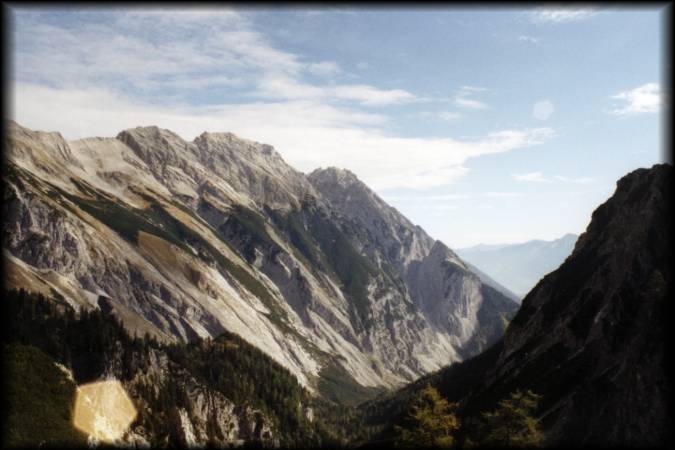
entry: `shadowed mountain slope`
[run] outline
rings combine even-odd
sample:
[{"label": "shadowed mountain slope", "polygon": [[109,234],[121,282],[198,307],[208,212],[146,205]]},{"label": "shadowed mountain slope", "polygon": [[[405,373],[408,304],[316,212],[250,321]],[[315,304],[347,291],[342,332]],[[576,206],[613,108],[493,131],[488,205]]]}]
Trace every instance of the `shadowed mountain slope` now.
[{"label": "shadowed mountain slope", "polygon": [[497,402],[516,390],[531,390],[543,397],[537,414],[549,445],[614,445],[643,446],[662,445],[673,440],[670,401],[672,391],[669,383],[672,373],[665,359],[672,347],[667,338],[667,324],[672,311],[673,262],[672,247],[673,214],[668,198],[672,191],[672,166],[663,164],[632,172],[619,180],[614,195],[595,210],[586,232],[580,236],[570,257],[555,271],[545,276],[526,297],[503,337],[489,350],[472,359],[453,365],[369,406],[373,421],[400,417],[406,401],[413,392],[430,382],[452,401],[462,401],[461,415],[469,422],[483,411],[493,410]]}]

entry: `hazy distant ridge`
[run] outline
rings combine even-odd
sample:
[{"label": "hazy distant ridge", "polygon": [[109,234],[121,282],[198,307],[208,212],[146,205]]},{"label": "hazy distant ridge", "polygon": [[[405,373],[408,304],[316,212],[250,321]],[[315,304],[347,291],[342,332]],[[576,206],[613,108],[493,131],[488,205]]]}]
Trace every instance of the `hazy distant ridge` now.
[{"label": "hazy distant ridge", "polygon": [[511,244],[489,245],[481,244],[471,247],[456,250],[457,254],[463,259],[476,267],[496,282],[504,286],[522,299],[543,276],[555,269],[571,254],[578,236],[570,233],[552,241],[533,240],[518,244]]}]

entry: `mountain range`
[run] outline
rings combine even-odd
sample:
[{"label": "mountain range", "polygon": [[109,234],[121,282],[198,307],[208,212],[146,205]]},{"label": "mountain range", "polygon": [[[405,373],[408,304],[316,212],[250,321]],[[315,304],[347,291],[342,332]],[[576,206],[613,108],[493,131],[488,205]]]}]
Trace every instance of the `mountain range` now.
[{"label": "mountain range", "polygon": [[345,382],[367,388],[395,387],[456,361],[475,355],[498,339],[517,309],[517,304],[482,281],[451,249],[428,235],[387,204],[351,172],[337,168],[320,169],[306,175],[291,168],[271,146],[242,139],[230,133],[203,133],[189,143],[171,131],[151,126],[121,131],[115,138],[91,138],[67,141],[57,132],[33,131],[11,122],[7,125],[3,244],[8,286],[63,296],[74,309],[98,308],[102,299],[133,335],[148,333],[164,343],[219,336],[224,331],[236,333],[292,372],[307,389],[318,391],[322,374],[338,371]]},{"label": "mountain range", "polygon": [[515,294],[517,298],[522,299],[536,284],[544,275],[558,268],[563,261],[571,254],[578,236],[574,234],[569,233],[553,241],[533,240],[517,244],[489,245],[481,244],[471,247],[456,249],[456,253],[467,263],[473,266],[507,289]]},{"label": "mountain range", "polygon": [[[116,378],[133,398],[139,415],[117,445],[225,446],[255,442],[270,446],[389,444],[414,395],[428,385],[457,406],[462,427],[457,439],[461,446],[475,444],[481,415],[515,391],[531,390],[542,397],[536,415],[548,445],[660,445],[672,441],[667,329],[672,281],[672,210],[667,198],[672,188],[672,166],[664,164],[632,172],[619,180],[614,195],[595,210],[586,232],[551,243],[527,243],[531,256],[553,264],[518,305],[514,294],[484,267],[470,263],[392,208],[347,169],[327,168],[304,174],[291,168],[271,146],[242,139],[230,133],[204,133],[189,143],[169,130],[146,126],[122,131],[114,138],[91,138],[67,141],[58,132],[33,131],[9,121],[5,135],[6,158],[3,163],[3,271],[6,289],[2,315],[8,319],[9,338],[3,340],[3,361],[8,363],[12,442],[25,446],[36,438],[30,431],[37,416],[70,443],[85,442],[67,419],[77,383]],[[523,258],[523,248],[473,249],[473,253],[503,252]]]}]

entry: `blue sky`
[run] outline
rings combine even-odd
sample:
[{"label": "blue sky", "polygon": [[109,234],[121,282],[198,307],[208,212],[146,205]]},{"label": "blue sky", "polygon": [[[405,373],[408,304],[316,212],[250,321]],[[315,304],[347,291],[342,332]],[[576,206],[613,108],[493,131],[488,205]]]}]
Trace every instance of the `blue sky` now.
[{"label": "blue sky", "polygon": [[230,131],[242,137],[272,144],[294,167],[307,173],[317,167],[337,166],[350,169],[401,212],[451,247],[553,238],[584,231],[592,211],[612,194],[617,179],[631,170],[661,162],[661,116],[667,104],[662,93],[662,9],[531,8],[527,9],[336,9],[65,9],[12,8],[13,15],[10,116],[28,128],[60,131],[67,139],[116,135],[120,130],[140,125],[155,125],[171,129],[189,141],[204,131]]}]

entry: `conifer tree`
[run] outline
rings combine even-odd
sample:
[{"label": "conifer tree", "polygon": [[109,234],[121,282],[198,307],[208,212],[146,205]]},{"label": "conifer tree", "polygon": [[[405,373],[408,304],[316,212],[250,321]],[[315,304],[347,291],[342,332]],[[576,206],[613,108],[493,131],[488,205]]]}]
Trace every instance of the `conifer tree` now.
[{"label": "conifer tree", "polygon": [[543,435],[536,420],[533,415],[537,408],[541,396],[530,391],[522,392],[518,390],[511,394],[509,398],[500,401],[497,409],[491,412],[482,413],[484,421],[484,436],[483,443],[488,446],[533,447],[540,446],[543,442]]},{"label": "conifer tree", "polygon": [[449,402],[433,387],[427,385],[412,402],[406,419],[408,427],[395,427],[399,436],[397,442],[398,446],[411,448],[426,447],[449,448],[455,443],[454,433],[460,428],[460,421],[455,414],[458,404]]}]

